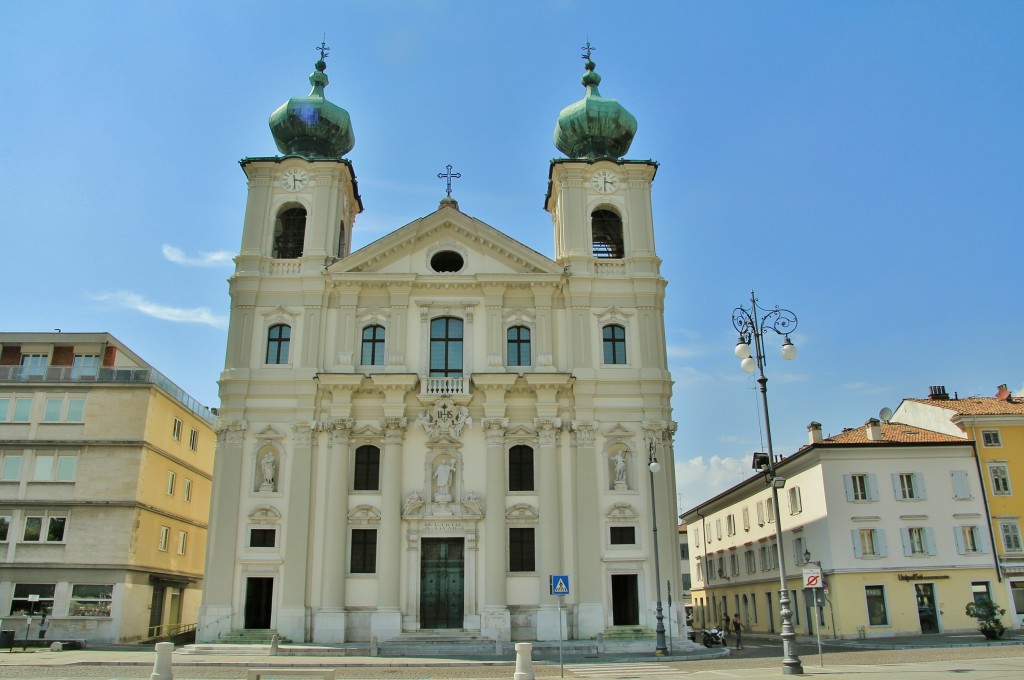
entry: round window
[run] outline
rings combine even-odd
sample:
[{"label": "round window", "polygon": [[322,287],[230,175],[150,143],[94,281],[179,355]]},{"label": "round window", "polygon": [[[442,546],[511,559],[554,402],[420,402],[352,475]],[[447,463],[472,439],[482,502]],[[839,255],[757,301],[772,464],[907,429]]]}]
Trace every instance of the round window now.
[{"label": "round window", "polygon": [[442,273],[454,273],[460,271],[464,266],[464,259],[459,253],[452,251],[441,251],[431,256],[430,265],[435,272]]}]

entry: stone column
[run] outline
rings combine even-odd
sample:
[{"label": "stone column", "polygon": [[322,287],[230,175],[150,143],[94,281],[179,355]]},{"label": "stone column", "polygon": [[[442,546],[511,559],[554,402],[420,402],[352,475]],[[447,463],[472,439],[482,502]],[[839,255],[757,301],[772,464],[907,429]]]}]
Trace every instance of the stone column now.
[{"label": "stone column", "polygon": [[285,515],[283,530],[287,547],[287,557],[281,568],[275,588],[279,589],[277,600],[280,605],[277,618],[277,631],[283,636],[296,641],[306,639],[306,590],[310,537],[310,505],[308,501],[312,482],[312,452],[313,429],[309,422],[293,423],[291,460],[287,468],[287,511]]},{"label": "stone column", "polygon": [[393,370],[404,369],[406,365],[406,347],[408,316],[408,308],[411,286],[396,284],[391,284],[389,288],[391,307],[386,343],[386,365]]},{"label": "stone column", "polygon": [[595,495],[599,493],[598,470],[605,470],[603,460],[599,466],[595,451],[596,422],[574,421],[572,427],[574,438],[574,452],[572,468],[574,472],[573,493],[576,530],[575,543],[575,568],[578,638],[592,638],[606,629],[604,606],[604,586],[606,575],[601,563],[601,553],[603,544],[602,519],[596,511]]},{"label": "stone column", "polygon": [[484,418],[481,424],[487,441],[484,534],[484,604],[482,613],[481,634],[497,641],[511,641],[510,615],[507,605],[506,581],[507,533],[505,512],[506,482],[505,430],[508,426],[508,418]]},{"label": "stone column", "polygon": [[406,417],[386,417],[380,422],[383,430],[383,463],[381,467],[381,519],[377,540],[377,611],[372,615],[371,634],[383,641],[398,636],[401,631],[400,595],[401,589],[400,575],[401,569],[401,511],[403,503],[401,493],[403,441],[408,423]]},{"label": "stone column", "polygon": [[538,467],[540,518],[537,541],[537,572],[540,577],[539,607],[537,617],[537,639],[543,641],[558,640],[560,631],[559,618],[561,614],[556,596],[550,595],[549,576],[562,573],[562,525],[559,499],[561,488],[559,477],[556,445],[561,424],[561,418],[534,418],[534,424],[538,432],[539,444],[539,463]]},{"label": "stone column", "polygon": [[[214,540],[209,541],[206,554],[206,584],[214,584],[204,588],[197,629],[197,640],[201,642],[216,641],[218,637],[244,625],[242,617],[242,602],[233,602],[235,566],[237,557],[235,547],[238,543],[240,500],[243,485],[250,484],[251,476],[243,468],[244,421],[217,422],[216,431],[217,439],[214,480],[209,527],[209,534]],[[237,619],[232,618],[233,612],[237,613]]]},{"label": "stone column", "polygon": [[314,641],[322,643],[340,643],[345,641],[345,590],[348,500],[349,488],[350,435],[354,420],[350,418],[340,418],[331,423],[330,436],[330,447],[326,457],[327,490],[322,521],[325,529],[323,538],[324,546],[320,573],[322,580],[322,594],[321,606],[316,619]]}]

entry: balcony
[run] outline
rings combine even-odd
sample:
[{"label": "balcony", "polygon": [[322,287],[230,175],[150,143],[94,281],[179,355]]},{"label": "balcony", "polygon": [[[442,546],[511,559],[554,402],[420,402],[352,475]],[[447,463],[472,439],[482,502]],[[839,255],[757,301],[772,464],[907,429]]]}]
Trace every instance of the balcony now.
[{"label": "balcony", "polygon": [[444,377],[430,376],[422,379],[421,384],[422,388],[421,392],[421,396],[441,397],[446,396],[460,396],[469,394],[468,389],[469,379],[463,376],[453,377]]},{"label": "balcony", "polygon": [[215,417],[209,408],[203,405],[157,370],[150,368],[114,367],[50,366],[42,368],[14,365],[0,367],[0,383],[67,383],[90,384],[100,383],[107,384],[151,384],[158,387],[191,411],[211,424],[215,421]]}]

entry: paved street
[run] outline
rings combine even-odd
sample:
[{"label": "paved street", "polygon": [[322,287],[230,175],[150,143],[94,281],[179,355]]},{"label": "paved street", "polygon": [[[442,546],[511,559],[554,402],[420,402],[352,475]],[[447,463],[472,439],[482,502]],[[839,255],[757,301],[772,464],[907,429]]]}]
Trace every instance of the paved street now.
[{"label": "paved street", "polygon": [[[877,641],[889,645],[904,643],[905,649],[876,649],[852,646],[829,646],[824,653],[824,667],[819,667],[816,646],[801,643],[799,650],[807,676],[828,675],[829,680],[870,676],[870,680],[921,678],[966,677],[981,680],[1024,677],[1024,645],[976,646],[976,637],[964,639],[922,639]],[[186,655],[174,654],[174,678],[184,680],[212,680],[245,678],[247,669],[273,667],[281,670],[315,667],[336,668],[336,678],[415,680],[438,678],[488,679],[512,677],[515,669],[512,655],[502,660],[468,660],[367,657],[323,657]],[[622,680],[655,678],[753,678],[781,676],[781,646],[769,639],[752,639],[746,649],[718,658],[691,659],[640,657],[574,657],[566,661],[564,677]],[[0,677],[51,680],[66,678],[98,678],[109,680],[150,678],[155,653],[129,648],[58,652],[49,651],[0,653]],[[560,670],[557,659],[535,661],[534,668],[537,678],[559,678]],[[946,645],[939,647],[920,647],[924,643]]]}]

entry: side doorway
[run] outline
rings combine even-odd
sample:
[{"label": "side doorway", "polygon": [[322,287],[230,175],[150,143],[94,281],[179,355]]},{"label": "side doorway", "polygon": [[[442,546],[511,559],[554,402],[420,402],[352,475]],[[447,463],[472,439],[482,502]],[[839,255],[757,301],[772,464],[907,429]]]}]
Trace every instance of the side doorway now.
[{"label": "side doorway", "polygon": [[639,605],[638,578],[636,574],[611,574],[612,592],[612,602],[613,626],[639,625]]},{"label": "side doorway", "polygon": [[246,596],[244,608],[244,629],[271,629],[273,598],[273,589],[274,579],[270,577],[248,577],[246,581]]}]

